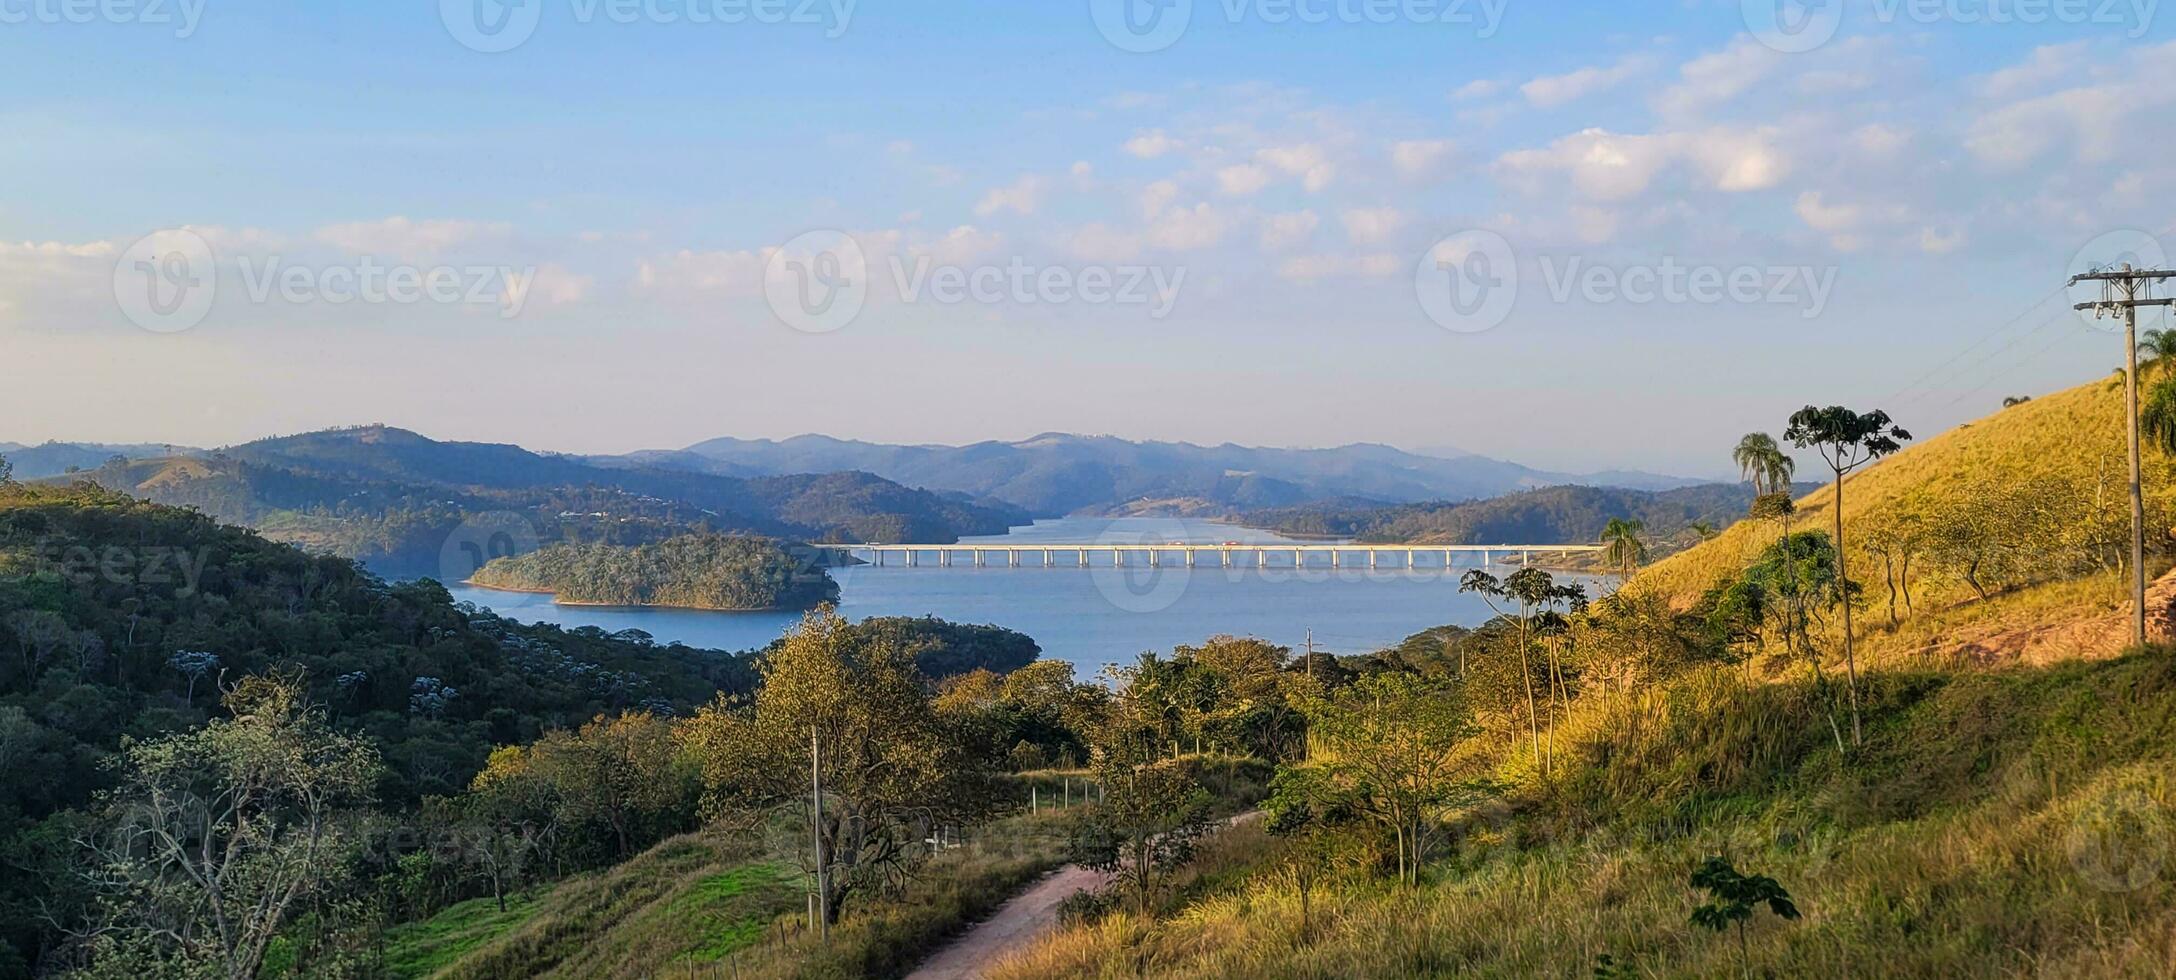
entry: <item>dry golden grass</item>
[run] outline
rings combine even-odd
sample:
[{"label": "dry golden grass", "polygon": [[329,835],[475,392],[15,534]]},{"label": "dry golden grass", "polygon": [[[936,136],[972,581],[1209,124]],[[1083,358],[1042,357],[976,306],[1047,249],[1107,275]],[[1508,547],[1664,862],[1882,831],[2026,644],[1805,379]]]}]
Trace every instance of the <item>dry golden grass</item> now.
[{"label": "dry golden grass", "polygon": [[[1913,494],[1942,495],[1978,478],[2017,483],[2037,478],[2061,478],[2105,488],[2110,506],[2119,506],[2125,480],[2126,452],[2122,426],[2122,391],[2102,379],[2043,396],[1948,431],[1912,443],[1903,451],[1852,476],[1845,484],[1846,524],[1899,510]],[[1684,604],[1737,571],[1778,536],[1776,523],[1750,520],[1732,525],[1712,540],[1656,563],[1638,574],[1634,588],[1658,591]],[[2150,450],[2147,456],[2145,488],[2163,510],[2176,499],[2176,459]],[[1824,489],[1799,500],[1793,528],[1829,529],[1833,516],[1833,489]],[[1932,582],[1927,604],[1939,605],[1963,598],[1955,583]],[[1854,577],[1867,582],[1873,571],[1855,554]],[[1802,480],[1828,480],[1827,471],[1800,471]],[[1897,422],[1910,429],[1908,413]]]},{"label": "dry golden grass", "polygon": [[1732,674],[1705,675],[1607,708],[1587,704],[1571,739],[1579,775],[1511,821],[1466,839],[1421,889],[1401,890],[1379,879],[1349,878],[1316,891],[1314,936],[1302,936],[1296,892],[1261,852],[1258,873],[1209,892],[1169,917],[1153,922],[1122,915],[1064,931],[1007,963],[996,977],[1251,977],[1586,976],[1603,953],[1644,977],[1736,976],[1740,968],[1735,942],[1691,927],[1688,872],[1706,854],[1728,854],[1741,869],[1777,876],[1800,902],[1804,920],[1757,922],[1748,939],[1754,976],[2167,976],[2176,947],[2176,671],[2164,649],[2117,661],[1959,675],[1880,675],[1871,687],[1870,746],[1847,761],[1828,747],[1817,700],[1793,684],[1740,684]]}]

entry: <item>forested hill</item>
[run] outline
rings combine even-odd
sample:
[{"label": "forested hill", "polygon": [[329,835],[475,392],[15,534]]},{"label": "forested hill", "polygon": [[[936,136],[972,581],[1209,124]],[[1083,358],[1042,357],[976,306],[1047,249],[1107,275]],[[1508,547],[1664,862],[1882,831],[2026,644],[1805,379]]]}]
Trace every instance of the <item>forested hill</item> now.
[{"label": "forested hill", "polygon": [[737,475],[863,470],[913,486],[964,492],[1008,502],[1044,516],[1082,512],[1115,513],[1149,506],[1211,514],[1299,504],[1308,501],[1349,495],[1390,502],[1475,499],[1538,486],[1577,482],[1659,489],[1686,485],[1692,481],[1641,473],[1598,474],[1585,478],[1541,471],[1511,462],[1447,450],[1439,454],[1410,453],[1386,445],[1356,444],[1318,450],[1135,441],[1111,437],[1050,433],[1014,442],[983,442],[965,446],[876,444],[811,435],[782,440],[713,439],[678,451],[633,454],[618,461]]},{"label": "forested hill", "polygon": [[1665,544],[1675,539],[1696,540],[1695,525],[1725,528],[1746,514],[1754,495],[1747,484],[1705,484],[1662,491],[1583,486],[1559,486],[1526,491],[1480,501],[1389,505],[1363,500],[1336,500],[1246,513],[1241,519],[1247,524],[1293,535],[1349,537],[1363,542],[1467,544],[1588,542],[1596,540],[1611,519],[1642,521],[1646,538]]},{"label": "forested hill", "polygon": [[523,555],[498,558],[478,570],[470,581],[484,587],[553,593],[557,602],[629,606],[649,606],[742,611],[785,609],[805,610],[837,599],[840,590],[807,548],[792,550],[771,539],[692,533],[632,547],[557,544]]},{"label": "forested hill", "polygon": [[196,507],[222,520],[248,525],[278,540],[363,561],[376,571],[394,577],[466,578],[481,562],[448,569],[446,557],[461,545],[465,527],[512,525],[516,531],[500,541],[520,552],[556,542],[637,545],[691,532],[735,533],[813,540],[950,542],[963,535],[998,533],[1029,518],[1019,510],[911,488],[862,472],[745,479],[662,469],[594,466],[572,458],[534,453],[516,446],[435,441],[405,430],[371,426],[264,440],[208,454],[110,462],[52,482],[82,479],[157,502]]},{"label": "forested hill", "polygon": [[[221,690],[247,676],[295,677],[336,729],[367,736],[387,763],[373,795],[396,810],[465,790],[495,746],[532,743],[549,730],[575,728],[602,714],[683,715],[719,695],[755,689],[754,656],[657,644],[647,633],[521,624],[452,601],[434,581],[390,584],[345,559],[306,553],[190,510],[154,504],[86,485],[59,488],[0,482],[0,858],[11,871],[0,877],[0,976],[16,975],[57,938],[50,923],[83,921],[85,895],[70,892],[72,839],[122,740],[190,730],[222,715]],[[1034,641],[1010,631],[929,621],[859,623],[850,629],[910,630],[922,665],[932,677],[979,668],[1010,669],[1037,656]]]}]

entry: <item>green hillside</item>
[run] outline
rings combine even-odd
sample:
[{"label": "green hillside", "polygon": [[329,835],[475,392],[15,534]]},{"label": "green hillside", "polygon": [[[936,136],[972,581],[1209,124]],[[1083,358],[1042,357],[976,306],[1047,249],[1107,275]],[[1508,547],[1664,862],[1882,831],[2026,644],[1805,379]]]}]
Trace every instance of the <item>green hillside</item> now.
[{"label": "green hillside", "polygon": [[838,587],[805,547],[790,549],[770,539],[713,535],[681,535],[655,543],[623,547],[604,545],[553,545],[526,554],[495,559],[477,571],[469,581],[490,588],[552,593],[558,602],[626,606],[657,606],[720,610],[808,609],[838,599]]}]

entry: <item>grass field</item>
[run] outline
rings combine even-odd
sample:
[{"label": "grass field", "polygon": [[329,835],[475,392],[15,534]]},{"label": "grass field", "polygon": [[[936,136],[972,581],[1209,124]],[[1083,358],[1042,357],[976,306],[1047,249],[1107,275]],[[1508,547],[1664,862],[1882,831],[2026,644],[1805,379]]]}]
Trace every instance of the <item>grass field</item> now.
[{"label": "grass field", "polygon": [[1000,977],[1097,976],[1252,977],[1587,976],[1604,953],[1637,976],[1731,976],[1741,969],[1736,944],[1688,924],[1696,898],[1686,879],[1701,857],[1724,853],[1743,870],[1776,876],[1798,900],[1804,920],[1755,922],[1747,947],[1754,976],[2165,976],[2176,955],[2176,873],[2169,816],[2176,808],[2176,661],[2157,650],[2118,660],[1983,673],[1879,673],[1870,678],[1870,745],[1848,761],[1826,739],[1811,692],[1793,684],[1746,684],[1730,673],[1690,678],[1581,719],[1569,779],[1516,800],[1514,811],[1472,823],[1420,888],[1402,890],[1376,877],[1350,874],[1316,891],[1313,936],[1302,935],[1296,890],[1274,868],[1278,844],[1262,838],[1249,875],[1222,870],[1218,882],[1172,916],[1148,923],[1123,914],[1070,929],[1009,964]]}]

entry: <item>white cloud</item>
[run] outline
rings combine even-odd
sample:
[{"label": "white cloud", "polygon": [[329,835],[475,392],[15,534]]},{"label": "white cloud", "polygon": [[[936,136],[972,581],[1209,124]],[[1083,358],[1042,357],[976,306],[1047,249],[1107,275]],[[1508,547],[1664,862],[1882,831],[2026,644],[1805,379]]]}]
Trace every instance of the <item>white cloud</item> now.
[{"label": "white cloud", "polygon": [[2036,47],[2023,63],[1999,69],[1984,76],[1977,82],[1980,94],[1991,99],[2007,99],[2044,89],[2059,82],[2083,76],[2087,67],[2086,56],[2089,42],[2081,41]]},{"label": "white cloud", "polygon": [[1159,129],[1140,132],[1123,144],[1123,149],[1133,156],[1144,159],[1154,159],[1178,150],[1182,145]]},{"label": "white cloud", "polygon": [[378,220],[329,225],[319,228],[312,236],[319,241],[358,255],[377,255],[413,258],[433,255],[458,246],[489,237],[503,237],[511,231],[509,224],[463,220],[413,220],[403,215]]},{"label": "white cloud", "polygon": [[987,192],[974,208],[975,215],[987,217],[1003,210],[1010,210],[1022,215],[1031,215],[1039,208],[1048,183],[1043,177],[1027,175],[1004,187],[994,188]]},{"label": "white cloud", "polygon": [[1239,164],[1217,170],[1216,177],[1221,192],[1230,196],[1250,196],[1264,189],[1272,180],[1272,174],[1263,167],[1255,164]]},{"label": "white cloud", "polygon": [[1478,79],[1468,82],[1453,91],[1450,97],[1457,101],[1470,101],[1483,99],[1493,96],[1502,89],[1501,83],[1488,79]]},{"label": "white cloud", "polygon": [[1264,249],[1279,249],[1295,245],[1311,237],[1320,224],[1320,218],[1310,209],[1295,212],[1266,214],[1260,220],[1260,240]]},{"label": "white cloud", "polygon": [[1457,149],[1452,141],[1444,139],[1398,141],[1392,144],[1390,154],[1393,167],[1400,176],[1411,179],[1441,175],[1439,168]]},{"label": "white cloud", "polygon": [[1542,176],[1563,173],[1579,194],[1596,201],[1623,201],[1645,193],[1664,170],[1683,166],[1712,190],[1736,192],[1766,189],[1777,185],[1790,169],[1789,159],[1775,145],[1776,133],[1770,129],[1742,130],[1719,127],[1700,131],[1647,134],[1619,134],[1593,128],[1559,139],[1546,148],[1508,152],[1497,160],[1498,174],[1536,194],[1548,192]]},{"label": "white cloud", "polygon": [[1335,166],[1328,160],[1322,146],[1312,143],[1294,145],[1265,147],[1256,153],[1257,160],[1288,175],[1300,177],[1304,188],[1310,192],[1320,192],[1335,179]]},{"label": "white cloud", "polygon": [[1143,246],[1140,236],[1115,229],[1103,223],[1093,223],[1075,230],[1069,237],[1065,247],[1076,257],[1089,262],[1117,263],[1131,261],[1139,256]]},{"label": "white cloud", "polygon": [[1153,221],[1148,230],[1149,243],[1156,247],[1169,250],[1189,250],[1209,247],[1219,243],[1225,231],[1225,219],[1207,203],[1199,203],[1190,208],[1180,207],[1166,212]]},{"label": "white cloud", "polygon": [[1680,66],[1678,81],[1657,95],[1654,105],[1657,111],[1669,117],[1691,117],[1736,98],[1782,67],[1785,56],[1749,36],[1741,35],[1724,48],[1695,58]]},{"label": "white cloud", "polygon": [[1952,229],[1941,231],[1931,227],[1921,228],[1919,243],[1920,248],[1924,251],[1933,254],[1943,254],[1953,251],[1965,243],[1966,237],[1962,229]]},{"label": "white cloud", "polygon": [[936,263],[953,265],[969,263],[1000,248],[1004,237],[999,233],[982,231],[970,225],[959,225],[935,240],[917,243],[909,248],[911,254],[930,256]]},{"label": "white cloud", "polygon": [[1392,207],[1348,209],[1342,212],[1340,218],[1348,237],[1355,245],[1375,245],[1384,243],[1407,221],[1406,215]]},{"label": "white cloud", "polygon": [[1161,180],[1152,183],[1143,188],[1138,199],[1138,207],[1143,219],[1152,218],[1159,214],[1179,196],[1180,190],[1175,182],[1168,180]]},{"label": "white cloud", "polygon": [[1354,278],[1377,279],[1387,278],[1397,273],[1406,263],[1398,256],[1384,252],[1350,256],[1327,254],[1296,256],[1288,259],[1280,265],[1277,273],[1281,278],[1302,283],[1334,278]]},{"label": "white cloud", "polygon": [[1588,66],[1560,75],[1537,77],[1520,86],[1520,91],[1531,104],[1540,107],[1554,107],[1604,91],[1645,73],[1654,66],[1653,58],[1643,55],[1631,55],[1610,66]]}]

